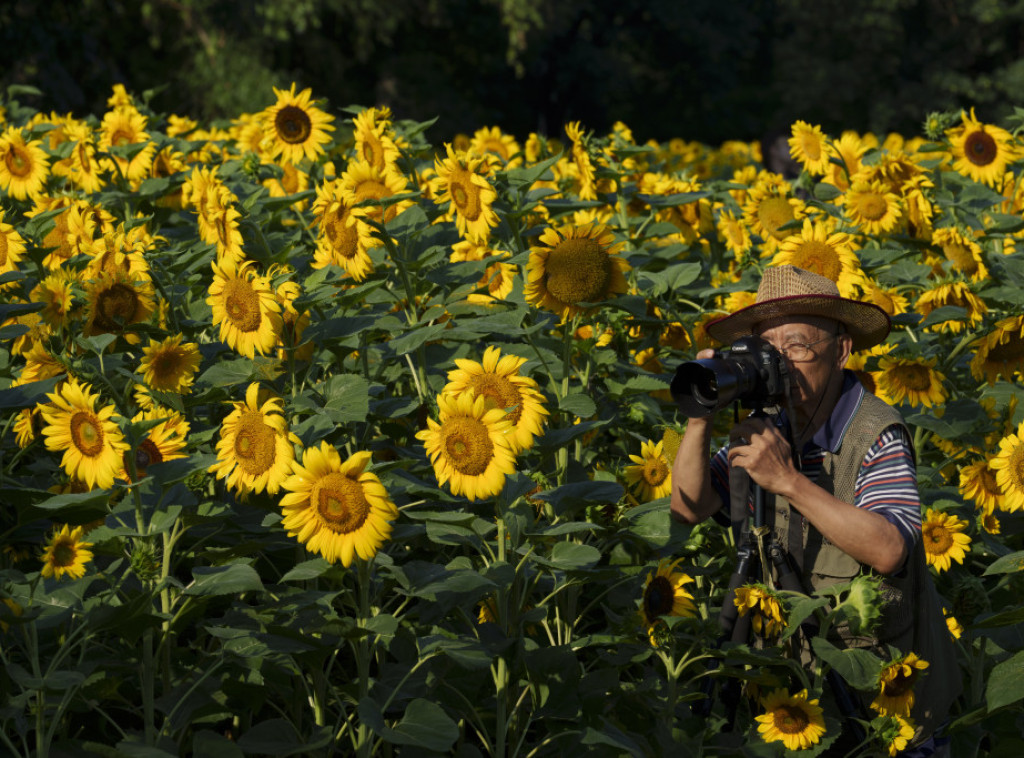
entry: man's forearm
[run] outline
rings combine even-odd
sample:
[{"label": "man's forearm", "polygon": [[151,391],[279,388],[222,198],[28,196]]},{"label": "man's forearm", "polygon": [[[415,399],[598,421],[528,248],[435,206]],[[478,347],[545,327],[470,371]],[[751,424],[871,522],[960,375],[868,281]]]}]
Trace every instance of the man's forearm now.
[{"label": "man's forearm", "polygon": [[677,520],[693,524],[701,522],[718,510],[720,502],[711,484],[710,463],[709,457],[712,428],[711,419],[696,418],[690,420],[677,451],[672,470],[671,515]]}]

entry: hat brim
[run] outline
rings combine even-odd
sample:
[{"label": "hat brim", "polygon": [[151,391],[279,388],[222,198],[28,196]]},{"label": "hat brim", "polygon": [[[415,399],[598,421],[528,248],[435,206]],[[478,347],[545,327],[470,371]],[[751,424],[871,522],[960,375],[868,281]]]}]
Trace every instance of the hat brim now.
[{"label": "hat brim", "polygon": [[887,313],[876,305],[831,295],[799,295],[772,299],[748,306],[732,314],[710,322],[706,326],[706,331],[713,338],[723,343],[730,344],[738,338],[752,334],[756,325],[764,321],[782,316],[814,316],[832,319],[843,323],[853,340],[852,349],[856,351],[869,348],[882,342],[887,336],[891,328],[891,322]]}]

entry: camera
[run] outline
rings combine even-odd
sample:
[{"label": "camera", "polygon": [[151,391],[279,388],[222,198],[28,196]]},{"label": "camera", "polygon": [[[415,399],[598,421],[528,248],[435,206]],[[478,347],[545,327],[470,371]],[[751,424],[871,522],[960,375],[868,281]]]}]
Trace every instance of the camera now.
[{"label": "camera", "polygon": [[670,387],[671,394],[683,414],[691,418],[706,417],[736,401],[746,408],[757,410],[785,404],[788,400],[789,378],[787,366],[782,356],[771,344],[759,337],[751,335],[737,339],[729,349],[718,353],[712,358],[684,362],[678,367]]}]

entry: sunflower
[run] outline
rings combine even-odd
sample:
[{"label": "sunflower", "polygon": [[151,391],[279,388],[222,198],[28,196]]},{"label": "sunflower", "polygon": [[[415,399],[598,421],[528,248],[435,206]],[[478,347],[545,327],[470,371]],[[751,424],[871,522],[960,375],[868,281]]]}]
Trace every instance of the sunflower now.
[{"label": "sunflower", "polygon": [[59,530],[55,530],[43,552],[42,559],[43,566],[40,573],[45,578],[61,579],[65,574],[74,580],[85,576],[85,565],[92,560],[93,554],[89,549],[93,544],[82,540],[83,526],[78,526],[72,529],[66,524]]},{"label": "sunflower", "polygon": [[13,198],[23,200],[40,195],[50,172],[49,160],[40,140],[31,140],[26,142],[20,128],[10,127],[0,135],[0,188]]},{"label": "sunflower", "polygon": [[[15,617],[21,617],[23,614],[23,608],[11,598],[7,597],[1,597],[0,601],[7,609],[8,618]],[[0,621],[0,632],[6,633],[9,629],[9,624],[1,620]]]},{"label": "sunflower", "polygon": [[1001,375],[1006,381],[1014,381],[1015,377],[1024,372],[1024,316],[1012,316],[998,321],[990,332],[972,343],[975,353],[970,363],[971,375],[979,381],[983,379],[993,386]]},{"label": "sunflower", "polygon": [[962,624],[943,606],[943,615],[944,615],[947,628],[953,640],[959,640],[963,634],[964,628]]},{"label": "sunflower", "polygon": [[334,130],[333,122],[334,118],[311,103],[311,89],[307,88],[296,95],[294,81],[289,90],[273,88],[278,101],[263,112],[266,136],[270,142],[269,158],[279,157],[284,161],[297,164],[304,157],[314,162],[325,153],[325,146],[332,140],[328,133]]},{"label": "sunflower", "polygon": [[921,659],[914,653],[910,653],[885,665],[880,672],[878,681],[879,693],[871,703],[871,707],[883,715],[909,717],[914,703],[914,686],[921,672],[928,667],[929,663]]},{"label": "sunflower", "polygon": [[750,233],[745,223],[739,219],[730,211],[724,211],[719,215],[716,225],[719,239],[735,257],[742,258],[752,249],[752,242]]},{"label": "sunflower", "polygon": [[644,503],[670,495],[672,482],[671,471],[671,460],[665,455],[662,441],[654,442],[649,440],[641,444],[641,455],[629,455],[635,465],[627,466],[625,470],[626,481],[636,490],[638,499]]},{"label": "sunflower", "polygon": [[16,444],[21,448],[26,448],[36,439],[38,428],[37,421],[39,414],[38,408],[25,408],[20,410],[17,418],[13,426],[13,430],[15,434]]},{"label": "sunflower", "polygon": [[124,336],[128,342],[135,344],[141,338],[129,328],[148,319],[156,308],[153,293],[153,286],[148,277],[135,275],[123,270],[104,271],[86,284],[86,323],[84,329],[86,335],[112,334]]},{"label": "sunflower", "polygon": [[641,607],[644,621],[650,630],[662,616],[696,617],[696,608],[693,595],[684,587],[694,581],[688,574],[675,570],[683,560],[662,559],[654,571],[648,573],[643,590]]},{"label": "sunflower", "polygon": [[968,525],[967,521],[931,508],[926,511],[922,529],[922,537],[927,563],[940,571],[949,570],[952,560],[962,564],[966,552],[970,551],[970,537],[962,532]]},{"label": "sunflower", "polygon": [[800,233],[793,233],[780,243],[780,248],[771,261],[771,266],[790,265],[814,272],[836,282],[841,296],[849,298],[855,297],[865,278],[858,259],[855,253],[850,235],[832,231],[830,222],[804,219]]},{"label": "sunflower", "polygon": [[521,149],[515,138],[511,135],[503,133],[499,127],[484,127],[477,130],[471,140],[469,152],[475,155],[487,158],[497,158],[500,165],[506,168],[513,168],[522,164],[522,158],[519,154]]},{"label": "sunflower", "polygon": [[966,319],[956,318],[927,326],[927,330],[932,332],[949,331],[956,335],[966,328],[974,328],[981,322],[988,309],[983,300],[973,293],[967,283],[958,281],[939,284],[921,294],[915,304],[915,310],[923,316],[928,316],[932,311],[945,306],[956,306],[967,310]]},{"label": "sunflower", "polygon": [[755,633],[767,638],[774,638],[784,630],[787,624],[784,614],[785,609],[779,596],[767,587],[759,584],[739,586],[735,592],[734,603],[741,616],[751,612],[751,622]]},{"label": "sunflower", "polygon": [[[105,114],[100,129],[99,150],[108,152],[110,158],[102,162],[108,169],[123,176],[133,187],[137,187],[150,173],[153,158],[156,152],[156,144],[151,141],[146,129],[148,118],[133,107],[114,108]],[[145,146],[133,152],[130,157],[111,150],[140,144]]]},{"label": "sunflower", "polygon": [[484,164],[483,158],[455,151],[450,144],[446,144],[447,159],[435,158],[435,169],[437,173],[439,188],[436,199],[439,205],[449,204],[448,215],[453,216],[460,235],[471,241],[484,242],[489,238],[491,229],[498,225],[499,219],[492,206],[498,194],[489,182],[481,168]]},{"label": "sunflower", "polygon": [[923,405],[927,407],[942,406],[947,399],[947,392],[944,386],[945,376],[934,368],[938,359],[886,357],[881,357],[879,361],[879,371],[877,376],[878,391],[895,405],[905,401],[914,406]]},{"label": "sunflower", "polygon": [[143,356],[139,369],[147,385],[154,390],[178,393],[188,393],[200,364],[201,358],[197,344],[189,342],[182,344],[183,336],[179,334],[165,339],[160,342],[150,339],[148,346],[143,348]]},{"label": "sunflower", "polygon": [[829,183],[843,191],[847,190],[850,185],[850,178],[861,170],[862,158],[868,150],[858,134],[851,131],[844,131],[838,139],[830,143],[828,147],[830,157],[836,159],[841,165],[831,161],[825,172],[825,176],[822,181]]},{"label": "sunflower", "polygon": [[807,689],[791,695],[784,689],[775,689],[760,701],[766,713],[755,717],[759,723],[758,731],[765,742],[782,741],[788,750],[806,749],[818,743],[826,732],[824,720],[823,710],[818,704],[818,699],[809,700]]},{"label": "sunflower", "polygon": [[331,265],[336,265],[347,273],[357,282],[362,281],[373,271],[373,263],[367,251],[367,245],[376,246],[376,240],[364,240],[357,217],[342,197],[341,180],[330,180],[322,183],[316,190],[316,198],[312,210],[319,232],[317,239],[317,248],[314,254],[313,268],[319,269]]},{"label": "sunflower", "polygon": [[870,181],[856,177],[851,182],[851,186],[840,200],[851,223],[857,227],[860,233],[867,235],[884,235],[894,230],[903,214],[900,198],[879,181]]},{"label": "sunflower", "polygon": [[64,451],[61,464],[69,476],[80,480],[91,489],[95,487],[107,489],[113,486],[114,480],[121,467],[121,455],[128,449],[118,425],[111,419],[115,412],[113,406],[106,406],[96,411],[99,394],[92,394],[89,384],[81,384],[72,377],[55,392],[48,395],[50,403],[40,405],[39,410],[46,424],[42,431],[47,449],[54,451]]},{"label": "sunflower", "polygon": [[[74,287],[77,283],[77,278],[74,272],[59,268],[56,272],[42,278],[30,293],[30,301],[44,304],[43,309],[39,311],[40,317],[50,326],[56,328],[67,326],[72,319],[74,306]],[[2,239],[0,239],[0,247],[2,247]]]},{"label": "sunflower", "polygon": [[367,108],[353,118],[354,127],[355,152],[359,159],[369,164],[382,173],[389,166],[397,162],[400,156],[400,151],[394,140],[389,133],[389,121],[377,108]]},{"label": "sunflower", "polygon": [[1002,503],[1002,509],[1009,512],[1013,512],[1024,509],[1024,422],[1014,432],[999,440],[999,451],[989,463],[990,467],[996,471],[996,479],[999,487],[1004,496]]},{"label": "sunflower", "polygon": [[973,106],[969,117],[965,112],[961,112],[962,124],[947,133],[953,158],[953,169],[964,176],[993,187],[1003,178],[1009,164],[1017,158],[1018,151],[1009,132],[997,126],[984,124],[976,120]]},{"label": "sunflower", "polygon": [[986,514],[991,514],[1000,504],[1003,498],[1003,494],[997,478],[997,470],[992,466],[993,458],[981,460],[960,468],[959,475],[959,493],[966,499],[973,500],[977,509]]},{"label": "sunflower", "polygon": [[578,185],[578,194],[581,200],[597,200],[595,169],[587,149],[586,141],[579,121],[566,124],[565,131],[571,142],[571,160],[576,172],[576,178]]},{"label": "sunflower", "polygon": [[[15,228],[4,221],[4,210],[0,207],[0,275],[18,270],[18,265],[25,251],[25,244],[24,240]],[[8,289],[17,285],[13,281],[6,284],[0,285],[0,290]]]},{"label": "sunflower", "polygon": [[532,447],[535,436],[541,434],[548,412],[544,405],[544,399],[535,380],[518,373],[527,360],[515,355],[502,355],[500,349],[490,345],[484,352],[482,359],[479,363],[468,359],[454,359],[458,368],[447,373],[448,382],[442,390],[442,394],[453,395],[468,393],[474,398],[480,396],[484,397],[486,410],[498,408],[504,410],[511,427],[506,436],[510,447],[515,455]]},{"label": "sunflower", "polygon": [[913,721],[900,715],[882,716],[874,725],[890,758],[901,755],[915,735],[917,728]]},{"label": "sunflower", "polygon": [[[161,421],[146,432],[145,437],[134,450],[134,460],[136,481],[145,477],[148,466],[174,460],[184,458],[190,424],[177,413],[158,408],[152,408],[141,412],[132,418],[132,422],[153,421]],[[131,481],[130,468],[126,464],[120,476]]]},{"label": "sunflower", "polygon": [[932,244],[942,250],[942,258],[933,255],[928,257],[927,262],[931,265],[936,276],[942,276],[947,268],[974,281],[982,281],[988,279],[988,270],[983,260],[981,247],[970,230],[950,226],[935,229],[932,236]]},{"label": "sunflower", "polygon": [[287,421],[282,414],[283,401],[279,398],[271,397],[259,403],[259,383],[253,382],[248,386],[244,402],[233,402],[234,410],[223,420],[216,448],[218,461],[208,469],[220,479],[226,479],[228,487],[240,493],[250,492],[276,494],[288,475],[294,456],[293,442],[299,441],[289,430]]},{"label": "sunflower", "polygon": [[806,214],[804,202],[792,194],[792,186],[779,175],[764,171],[751,187],[743,203],[743,220],[749,230],[763,241],[762,257],[773,254],[778,249],[779,243],[791,234],[793,230],[781,228],[796,220],[803,219]]},{"label": "sunflower", "polygon": [[550,227],[543,232],[537,245],[531,247],[526,274],[527,282],[524,293],[527,302],[554,312],[564,320],[585,311],[583,304],[600,303],[628,290],[624,274],[629,268],[627,263],[617,255],[624,243],[614,241],[614,234],[603,225],[588,225],[560,228]]},{"label": "sunflower", "polygon": [[890,317],[908,312],[909,300],[898,289],[883,287],[865,277],[862,287],[866,300],[884,310]]},{"label": "sunflower", "polygon": [[504,486],[506,476],[514,473],[514,456],[509,438],[512,425],[504,408],[487,408],[487,397],[463,392],[456,396],[442,394],[437,397],[439,409],[439,422],[427,418],[428,428],[417,432],[416,437],[422,441],[431,460],[439,485],[450,483],[452,495],[464,494],[470,501],[499,495]]},{"label": "sunflower", "polygon": [[378,477],[366,469],[372,454],[366,451],[357,452],[343,462],[337,450],[322,440],[319,447],[304,450],[301,464],[292,462],[292,473],[283,483],[284,494],[279,501],[284,515],[282,524],[290,537],[295,537],[311,552],[318,553],[327,561],[348,567],[356,556],[363,560],[370,560],[390,536],[398,511]]},{"label": "sunflower", "polygon": [[791,156],[802,165],[807,172],[816,176],[824,175],[829,169],[831,152],[828,138],[823,134],[820,125],[811,125],[798,119],[791,127],[792,136],[788,140]]},{"label": "sunflower", "polygon": [[236,352],[251,359],[257,351],[262,355],[266,355],[276,348],[282,326],[280,307],[266,278],[258,275],[252,270],[253,262],[245,262],[240,265],[229,259],[212,263],[214,277],[206,302],[211,306],[214,326],[220,325],[220,339]]}]

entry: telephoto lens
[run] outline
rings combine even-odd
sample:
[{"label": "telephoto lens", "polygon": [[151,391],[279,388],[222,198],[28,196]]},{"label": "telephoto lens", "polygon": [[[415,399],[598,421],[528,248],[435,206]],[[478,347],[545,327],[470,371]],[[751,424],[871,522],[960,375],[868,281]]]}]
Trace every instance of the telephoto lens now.
[{"label": "telephoto lens", "polygon": [[737,339],[729,350],[718,353],[712,358],[684,362],[678,367],[669,389],[681,412],[689,418],[707,417],[736,401],[747,408],[758,409],[783,403],[788,395],[788,370],[782,357],[767,341],[753,335]]}]

